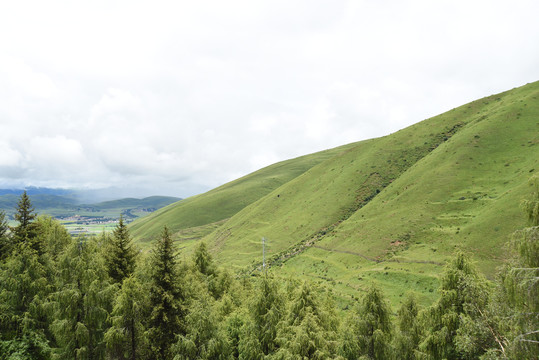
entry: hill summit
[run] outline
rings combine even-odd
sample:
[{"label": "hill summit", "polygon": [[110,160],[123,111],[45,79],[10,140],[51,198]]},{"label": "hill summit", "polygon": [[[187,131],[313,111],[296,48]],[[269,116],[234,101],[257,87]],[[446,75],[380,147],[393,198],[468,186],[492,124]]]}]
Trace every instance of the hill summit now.
[{"label": "hill summit", "polygon": [[333,286],[342,296],[353,296],[370,282],[376,282],[384,288],[395,305],[406,290],[416,291],[426,304],[434,299],[438,276],[445,262],[457,249],[470,253],[486,276],[492,276],[505,257],[504,246],[512,232],[525,225],[519,203],[529,192],[528,179],[539,170],[539,81],[521,87],[472,102],[384,137],[359,142],[275,164],[203,194],[175,203],[133,223],[130,230],[140,243],[151,241],[166,223],[186,254],[201,239],[207,242],[217,261],[239,271],[257,273],[262,261],[262,237],[267,239],[266,253],[271,271],[277,276],[310,278]]}]

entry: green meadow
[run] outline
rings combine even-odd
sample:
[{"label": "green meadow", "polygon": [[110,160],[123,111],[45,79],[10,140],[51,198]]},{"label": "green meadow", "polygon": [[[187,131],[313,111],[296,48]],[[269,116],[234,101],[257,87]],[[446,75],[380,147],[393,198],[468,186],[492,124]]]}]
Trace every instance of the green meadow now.
[{"label": "green meadow", "polygon": [[270,271],[277,277],[308,278],[332,288],[343,301],[356,298],[372,282],[379,284],[390,299],[393,307],[397,307],[407,291],[414,291],[423,305],[431,304],[437,297],[438,279],[447,260],[459,249],[469,254],[487,278],[492,278],[506,257],[504,246],[513,232],[526,224],[519,203],[529,194],[528,179],[539,170],[539,81],[531,84],[472,102],[383,137],[359,142],[275,164],[203,194],[170,205],[131,224],[129,229],[141,246],[146,247],[167,224],[186,257],[197,243],[205,241],[217,262],[232,270],[247,273],[259,273],[262,262],[262,237],[268,239],[266,251]]}]

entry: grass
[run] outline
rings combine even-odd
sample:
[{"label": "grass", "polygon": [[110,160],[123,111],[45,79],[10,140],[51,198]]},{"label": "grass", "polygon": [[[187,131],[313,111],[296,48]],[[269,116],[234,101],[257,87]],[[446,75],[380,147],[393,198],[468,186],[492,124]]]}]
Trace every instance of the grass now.
[{"label": "grass", "polygon": [[321,162],[353,146],[352,144],[285,161],[266,167],[244,177],[221,186],[206,193],[188,198],[159,210],[149,216],[134,222],[130,227],[130,231],[141,243],[148,242],[157,237],[166,224],[173,234],[185,229],[212,224],[229,218],[245,207]]},{"label": "grass", "polygon": [[[276,164],[209,192],[173,205],[133,225],[132,230],[139,241],[148,241],[164,223],[174,228],[179,240],[183,235],[184,253],[203,237],[218,262],[238,271],[257,271],[262,261],[261,237],[268,238],[268,255],[272,272],[277,276],[307,278],[333,287],[344,303],[355,300],[370,281],[381,286],[395,308],[408,290],[416,292],[422,304],[427,305],[437,297],[437,280],[446,262],[458,248],[470,254],[482,272],[492,279],[498,266],[507,256],[503,246],[512,232],[526,224],[519,205],[529,192],[527,181],[539,169],[539,81],[507,92],[475,101],[387,136],[348,145],[334,150]],[[192,228],[194,235],[184,235]]]}]

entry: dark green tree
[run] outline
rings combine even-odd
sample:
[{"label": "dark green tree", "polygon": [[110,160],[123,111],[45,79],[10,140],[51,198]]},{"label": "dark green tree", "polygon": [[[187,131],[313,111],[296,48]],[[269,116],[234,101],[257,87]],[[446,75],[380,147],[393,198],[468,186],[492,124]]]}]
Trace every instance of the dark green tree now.
[{"label": "dark green tree", "polygon": [[239,358],[239,345],[242,334],[242,330],[245,323],[246,315],[240,311],[236,311],[228,316],[223,324],[226,332],[230,351],[232,358],[237,359]]},{"label": "dark green tree", "polygon": [[8,237],[8,232],[9,228],[7,224],[7,221],[5,217],[5,213],[4,211],[0,211],[0,261],[1,261],[6,258],[11,251],[11,245],[10,241]]},{"label": "dark green tree", "polygon": [[150,282],[150,304],[151,312],[148,324],[148,336],[150,343],[151,349],[156,359],[163,360],[171,358],[170,346],[175,342],[176,335],[185,335],[184,325],[183,322],[185,315],[184,302],[185,304],[185,295],[180,285],[180,281],[177,260],[177,253],[176,248],[171,238],[167,227],[165,226],[160,238],[157,241],[152,252],[150,263],[150,269],[151,273]]},{"label": "dark green tree", "polygon": [[[512,261],[503,268],[500,275],[501,283],[496,294],[496,313],[502,313],[498,322],[500,331],[503,332],[505,341],[500,341],[500,346],[496,349],[501,351],[502,355],[512,358],[525,359],[539,359],[539,353],[539,176],[535,175],[530,180],[530,185],[533,190],[531,195],[523,204],[530,226],[515,232],[509,245],[515,255]],[[501,345],[505,344],[505,348]]]},{"label": "dark green tree", "polygon": [[199,242],[201,243],[197,246],[193,255],[193,261],[197,270],[201,273],[205,275],[215,275],[215,267],[212,258],[207,249],[205,242]]},{"label": "dark green tree", "polygon": [[110,284],[108,275],[95,240],[80,238],[72,241],[58,259],[56,279],[57,291],[52,294],[48,308],[52,321],[51,328],[56,344],[53,353],[55,359],[74,359],[79,360],[104,358],[105,352],[104,334],[108,327],[107,320],[112,309],[112,301],[118,287]]},{"label": "dark green tree", "polygon": [[539,225],[539,175],[536,175],[529,179],[529,184],[532,189],[532,193],[529,198],[523,201],[523,207],[528,219],[529,226],[534,227]]},{"label": "dark green tree", "polygon": [[192,360],[229,359],[231,354],[231,349],[227,340],[227,334],[219,325],[218,317],[212,305],[213,300],[209,295],[204,295],[193,302],[189,312],[185,319],[186,327],[186,335],[178,335],[178,340],[171,350],[175,355],[174,360]]},{"label": "dark green tree", "polygon": [[51,261],[55,262],[63,251],[65,250],[72,241],[71,236],[64,226],[58,221],[49,216],[40,215],[35,220],[39,233],[40,240],[45,248],[45,252]]},{"label": "dark green tree", "polygon": [[279,338],[284,340],[280,340],[283,358],[290,356],[294,358],[309,359],[321,359],[334,358],[336,351],[336,340],[338,323],[336,315],[332,310],[334,305],[329,299],[325,302],[320,299],[320,291],[311,287],[307,282],[304,282],[292,299],[289,312],[285,324],[281,324],[281,328]]},{"label": "dark green tree", "polygon": [[[46,277],[46,270],[34,249],[30,248],[27,244],[23,243],[18,246],[16,251],[0,266],[0,354],[5,354],[6,358],[31,359],[48,359],[50,350],[46,336],[46,330],[47,324],[43,309],[43,303],[51,289]],[[4,358],[0,355],[0,359]]]},{"label": "dark green tree", "polygon": [[121,284],[123,280],[133,274],[136,263],[137,251],[133,244],[132,244],[130,235],[126,225],[124,224],[123,217],[121,216],[118,224],[113,231],[112,237],[108,237],[108,246],[105,247],[105,259],[108,273],[114,282]]},{"label": "dark green tree", "polygon": [[128,359],[132,360],[144,358],[148,351],[149,345],[145,336],[144,317],[146,313],[148,298],[138,279],[132,276],[125,279],[119,292],[116,296],[114,302],[114,307],[110,318],[111,326],[107,331],[104,338],[107,346],[107,352],[110,357],[116,359]]},{"label": "dark green tree", "polygon": [[[6,358],[27,359],[49,359],[51,355],[51,348],[54,344],[53,337],[49,329],[51,319],[49,317],[47,311],[49,297],[55,290],[55,283],[56,255],[62,252],[71,239],[64,227],[50,217],[40,216],[35,219],[37,233],[35,237],[43,246],[43,254],[39,255],[33,247],[27,242],[22,242],[16,245],[12,253],[0,267],[0,321],[1,325],[0,338],[4,340],[0,346],[0,354],[5,354]],[[0,359],[5,359],[1,355]]]},{"label": "dark green tree", "polygon": [[24,191],[16,207],[15,219],[18,223],[15,227],[11,228],[13,235],[14,246],[22,243],[26,243],[41,255],[44,252],[43,245],[37,238],[37,224],[34,223],[34,220],[37,216],[26,192]]},{"label": "dark green tree", "polygon": [[22,231],[26,230],[33,220],[35,219],[36,215],[34,212],[35,210],[31,204],[31,202],[25,190],[17,204],[15,220],[19,222],[18,228]]},{"label": "dark green tree", "polygon": [[369,359],[386,359],[391,358],[391,350],[390,346],[393,334],[393,325],[390,318],[390,307],[382,293],[376,286],[371,285],[364,296],[361,304],[355,315],[350,317],[343,331],[340,355],[349,360],[362,358]]},{"label": "dark green tree", "polygon": [[478,272],[464,253],[458,252],[454,259],[447,265],[441,278],[440,297],[437,302],[424,313],[427,323],[425,337],[419,347],[420,351],[429,359],[462,359],[465,355],[457,346],[457,332],[463,323],[461,320],[464,316],[474,320],[481,317],[481,309],[485,309],[489,298],[488,294],[487,281]]},{"label": "dark green tree", "polygon": [[397,332],[395,338],[395,353],[397,359],[410,360],[415,359],[415,353],[421,339],[421,328],[418,317],[419,310],[415,296],[411,292],[403,302],[397,314]]},{"label": "dark green tree", "polygon": [[257,359],[273,353],[278,349],[277,335],[280,321],[285,316],[285,303],[283,298],[279,291],[276,281],[267,277],[263,277],[260,281],[256,290],[254,296],[249,305],[250,321],[246,322],[243,334],[240,340],[239,347],[239,359]]}]

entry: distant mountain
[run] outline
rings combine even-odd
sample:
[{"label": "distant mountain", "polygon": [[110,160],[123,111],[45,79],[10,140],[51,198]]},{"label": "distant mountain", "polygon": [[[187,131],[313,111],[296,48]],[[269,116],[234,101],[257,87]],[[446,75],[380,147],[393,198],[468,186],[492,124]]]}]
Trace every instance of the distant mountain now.
[{"label": "distant mountain", "polygon": [[[72,209],[78,204],[77,200],[71,197],[51,194],[34,194],[28,193],[33,206],[36,210],[57,209]],[[14,212],[22,192],[14,192],[12,193],[5,194],[0,195],[0,210],[6,211],[6,213],[10,213]]]},{"label": "distant mountain", "polygon": [[158,209],[171,204],[177,202],[181,200],[181,198],[165,196],[150,196],[152,197],[141,198],[143,199],[131,198],[125,198],[121,199],[102,202],[94,204],[85,205],[81,205],[81,207],[88,206],[103,210],[105,209],[124,208],[149,208]]},{"label": "distant mountain", "polygon": [[446,260],[458,249],[470,254],[484,273],[491,278],[507,256],[504,246],[514,231],[524,226],[526,220],[520,208],[521,200],[529,195],[528,179],[539,172],[539,81],[531,84],[472,102],[384,137],[364,141],[272,165],[211,191],[168,206],[131,224],[130,230],[142,246],[156,237],[163,226],[167,225],[181,245],[186,257],[201,238],[207,242],[217,262],[239,271],[259,271],[262,260],[262,237],[266,238],[266,262],[275,276],[306,278],[328,283],[342,296],[354,296],[372,282],[380,284],[395,306],[407,291],[415,291],[422,303],[431,303],[436,296],[438,277]]},{"label": "distant mountain", "polygon": [[[26,190],[37,213],[42,214],[46,214],[59,217],[65,217],[89,213],[93,215],[100,212],[106,212],[107,216],[112,216],[117,217],[121,214],[132,214],[131,210],[139,210],[145,213],[152,212],[162,207],[181,200],[181,198],[165,196],[153,196],[140,199],[132,198],[119,199],[91,204],[81,204],[76,191],[63,189],[33,188],[27,188]],[[8,216],[12,216],[16,209],[17,204],[24,190],[0,189],[0,210],[5,211]]]},{"label": "distant mountain", "polygon": [[25,190],[28,195],[54,195],[72,197],[76,197],[76,191],[68,189],[43,188],[43,187],[28,187],[24,189],[0,189],[0,195],[16,195],[20,196]]}]

